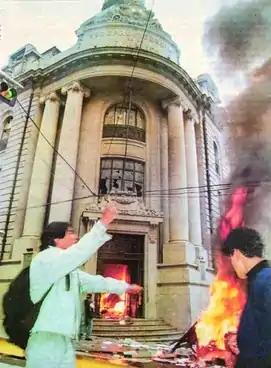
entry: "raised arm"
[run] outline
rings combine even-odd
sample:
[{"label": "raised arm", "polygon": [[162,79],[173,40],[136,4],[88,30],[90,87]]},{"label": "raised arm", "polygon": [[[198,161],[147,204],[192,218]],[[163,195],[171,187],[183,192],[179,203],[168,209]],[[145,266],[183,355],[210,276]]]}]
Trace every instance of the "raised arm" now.
[{"label": "raised arm", "polygon": [[125,292],[132,293],[139,293],[142,291],[142,287],[137,285],[130,285],[124,281],[123,281],[108,277],[106,278],[102,276],[98,275],[91,275],[87,273],[82,271],[78,271],[80,283],[81,292],[88,293],[112,293],[120,295]]},{"label": "raised arm", "polygon": [[39,298],[42,291],[34,290],[36,289],[50,286],[89,260],[92,255],[106,242],[111,239],[111,236],[106,233],[107,227],[114,219],[117,213],[116,207],[112,206],[108,206],[105,210],[101,220],[95,224],[91,231],[85,235],[75,244],[65,250],[61,250],[58,252],[50,252],[50,250],[42,252],[35,257],[31,263],[30,269],[31,287],[33,298],[35,299]]}]

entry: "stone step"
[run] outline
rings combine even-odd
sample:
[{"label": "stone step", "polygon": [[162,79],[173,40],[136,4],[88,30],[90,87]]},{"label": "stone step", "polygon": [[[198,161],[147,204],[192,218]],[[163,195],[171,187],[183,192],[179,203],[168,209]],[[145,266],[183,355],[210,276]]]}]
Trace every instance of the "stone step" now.
[{"label": "stone step", "polygon": [[121,338],[121,339],[129,337],[129,338],[133,338],[135,339],[139,337],[152,336],[156,337],[173,336],[173,340],[177,335],[176,340],[180,334],[178,331],[166,330],[168,331],[150,331],[146,333],[143,329],[143,331],[129,331],[129,333],[125,332],[114,331],[108,332],[102,332],[95,330],[97,331],[93,331],[93,335],[99,337],[106,337],[104,338],[110,337]]},{"label": "stone step", "polygon": [[[131,319],[132,323],[133,322],[132,326],[155,326],[160,325],[168,326],[168,324],[162,320],[158,320],[142,319]],[[119,321],[118,320],[102,319],[94,319],[94,324],[98,326],[115,326],[120,325]]]},{"label": "stone step", "polygon": [[93,336],[95,336],[109,340],[112,339],[112,340],[117,338],[122,339],[126,338],[141,342],[152,343],[170,343],[178,339],[182,336],[182,333],[168,324],[162,320],[132,319],[133,324],[121,325],[117,320],[111,320],[95,319],[93,329]]},{"label": "stone step", "polygon": [[[159,336],[149,336],[131,337],[125,337],[137,342],[144,343],[154,343],[152,344],[162,343],[171,344],[179,339],[183,335],[179,334],[181,335],[177,335],[171,336],[173,335]],[[93,336],[101,338],[106,341],[115,340],[116,340],[116,335],[109,337],[100,336],[93,335]],[[123,338],[120,338],[120,340],[123,340]]]},{"label": "stone step", "polygon": [[97,325],[95,322],[94,326],[93,331],[106,332],[112,332],[112,328],[114,327],[115,332],[127,332],[131,331],[131,329],[134,331],[140,331],[143,329],[146,331],[168,331],[170,327],[166,324],[162,325],[146,325],[148,326],[142,325],[132,325],[128,326],[122,325],[117,324],[113,326],[111,326]]},{"label": "stone step", "polygon": [[171,336],[167,336],[156,338],[158,337],[148,337],[140,338],[135,341],[137,341],[141,343],[155,343],[153,344],[161,343],[165,343],[170,345],[171,344],[180,338],[182,335],[177,336],[179,337]]}]

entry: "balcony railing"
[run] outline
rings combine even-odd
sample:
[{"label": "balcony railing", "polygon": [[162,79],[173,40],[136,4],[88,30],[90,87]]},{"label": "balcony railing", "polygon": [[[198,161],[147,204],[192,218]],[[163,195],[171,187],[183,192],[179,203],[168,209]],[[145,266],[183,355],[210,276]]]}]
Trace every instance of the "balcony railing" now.
[{"label": "balcony railing", "polygon": [[109,125],[104,125],[103,130],[103,138],[119,138],[135,140],[137,141],[144,142],[146,141],[146,133],[143,129],[133,126],[124,125],[108,124]]}]

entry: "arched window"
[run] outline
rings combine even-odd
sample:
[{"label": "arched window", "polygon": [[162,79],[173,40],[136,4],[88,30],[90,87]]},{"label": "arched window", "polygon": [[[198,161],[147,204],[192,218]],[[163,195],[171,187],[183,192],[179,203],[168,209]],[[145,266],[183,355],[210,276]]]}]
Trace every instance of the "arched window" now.
[{"label": "arched window", "polygon": [[11,115],[4,120],[2,134],[1,132],[0,145],[0,151],[2,151],[6,149],[10,133],[11,127],[11,122],[13,118]]},{"label": "arched window", "polygon": [[119,158],[102,158],[101,163],[100,186],[99,191],[101,195],[105,195],[114,192],[123,191],[127,192],[136,193],[138,197],[143,197],[144,181],[144,163],[139,161],[129,159]]},{"label": "arched window", "polygon": [[213,142],[214,159],[215,169],[215,170],[218,175],[220,175],[220,158],[219,149],[217,144],[214,140]]},{"label": "arched window", "polygon": [[110,107],[107,111],[104,117],[103,138],[126,138],[143,142],[145,142],[146,138],[145,130],[146,126],[146,123],[144,115],[141,110],[136,107],[135,105],[129,106],[121,104],[117,104]]}]

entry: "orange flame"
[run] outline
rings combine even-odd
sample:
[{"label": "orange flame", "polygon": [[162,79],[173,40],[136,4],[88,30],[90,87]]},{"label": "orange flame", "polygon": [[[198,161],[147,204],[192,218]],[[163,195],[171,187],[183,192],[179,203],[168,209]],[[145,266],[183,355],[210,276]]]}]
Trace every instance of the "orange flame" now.
[{"label": "orange flame", "polygon": [[[215,280],[210,287],[210,300],[208,308],[202,314],[199,321],[196,326],[196,332],[199,346],[198,353],[201,356],[209,353],[205,348],[212,345],[212,350],[217,350],[216,357],[220,356],[219,352],[225,351],[225,336],[229,333],[235,333],[239,323],[240,316],[246,300],[246,295],[244,286],[242,281],[237,279],[229,259],[224,257],[220,251],[217,257],[218,272]],[[243,208],[247,198],[248,193],[247,188],[241,187],[235,190],[231,195],[229,209],[222,218],[219,227],[219,241],[222,242],[227,238],[231,230],[244,225]]]},{"label": "orange flame", "polygon": [[217,278],[211,286],[211,292],[210,303],[206,311],[205,310],[196,326],[196,330],[198,341],[200,346],[207,346],[211,343],[215,343],[216,348],[220,350],[225,350],[225,335],[230,332],[235,333],[239,322],[240,313],[244,305],[245,300],[244,295],[236,283],[234,279],[220,280]]},{"label": "orange flame", "polygon": [[[100,310],[103,312],[103,316],[106,318],[118,319],[126,316],[128,311],[127,309],[128,303],[128,298],[129,298],[128,294],[124,293],[122,295],[118,295],[110,293],[110,294],[101,294],[100,306]],[[130,277],[127,265],[119,264],[108,264],[104,266],[104,271],[103,273],[104,277],[112,277],[130,283]]]}]

